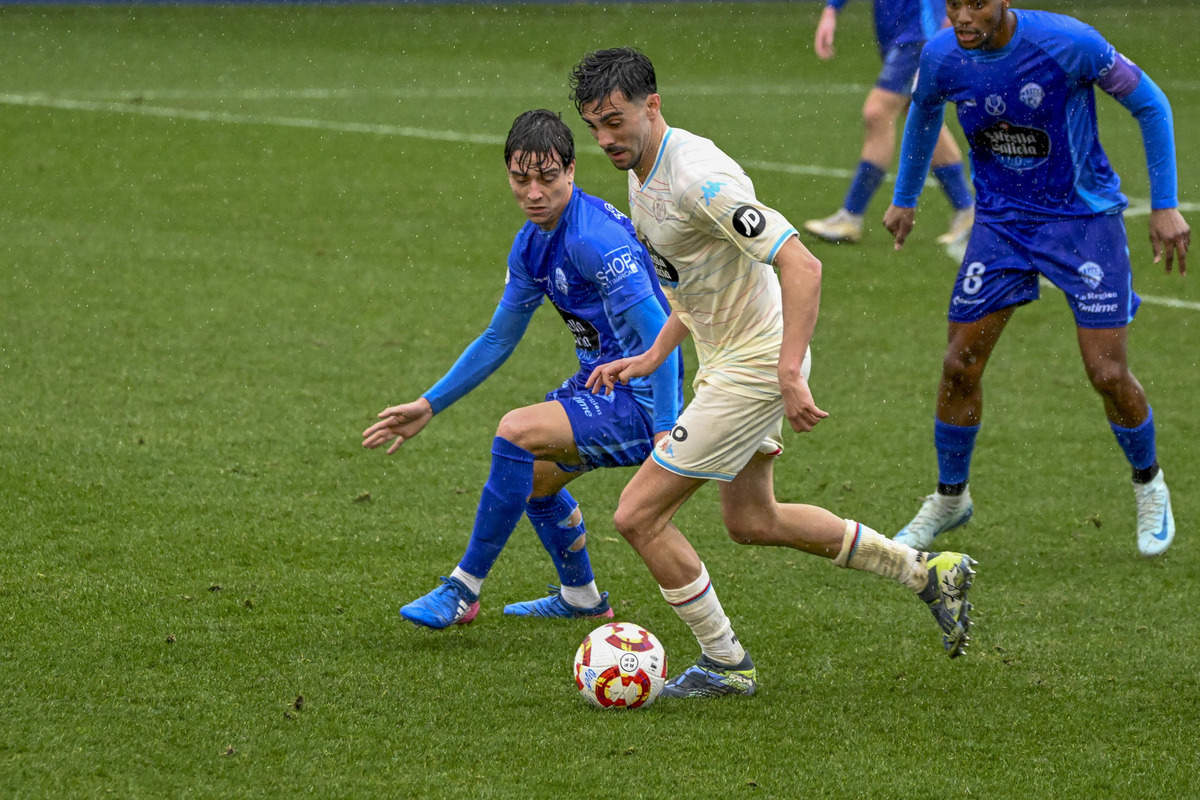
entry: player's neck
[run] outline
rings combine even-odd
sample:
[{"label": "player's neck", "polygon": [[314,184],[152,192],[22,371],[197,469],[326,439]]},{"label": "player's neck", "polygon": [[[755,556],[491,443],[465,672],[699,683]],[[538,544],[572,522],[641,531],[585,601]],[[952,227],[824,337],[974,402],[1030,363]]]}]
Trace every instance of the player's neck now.
[{"label": "player's neck", "polygon": [[651,134],[640,160],[633,170],[640,183],[644,185],[656,162],[668,127],[660,115],[652,122]]},{"label": "player's neck", "polygon": [[986,45],[983,49],[989,51],[995,51],[1004,49],[1012,40],[1015,34],[1017,26],[1017,15],[1010,9],[1005,11],[1004,15],[993,40]]}]

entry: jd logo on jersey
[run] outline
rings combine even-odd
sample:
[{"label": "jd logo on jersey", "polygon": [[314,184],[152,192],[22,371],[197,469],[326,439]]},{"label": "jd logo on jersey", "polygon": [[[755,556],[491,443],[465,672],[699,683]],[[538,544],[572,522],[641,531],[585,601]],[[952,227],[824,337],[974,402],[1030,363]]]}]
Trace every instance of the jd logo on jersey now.
[{"label": "jd logo on jersey", "polygon": [[738,233],[747,238],[755,238],[765,230],[766,220],[761,211],[751,206],[741,206],[733,213],[733,224]]}]

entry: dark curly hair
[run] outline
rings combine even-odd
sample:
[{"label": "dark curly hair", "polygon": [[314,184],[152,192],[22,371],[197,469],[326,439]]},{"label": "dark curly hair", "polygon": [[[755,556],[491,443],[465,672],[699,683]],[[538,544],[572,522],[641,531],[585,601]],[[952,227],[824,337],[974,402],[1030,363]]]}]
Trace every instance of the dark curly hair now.
[{"label": "dark curly hair", "polygon": [[571,89],[570,97],[581,114],[584,105],[600,102],[617,90],[621,91],[629,101],[637,101],[657,92],[656,75],[651,61],[645,54],[634,48],[623,47],[596,51],[587,54],[574,68],[569,77]]}]

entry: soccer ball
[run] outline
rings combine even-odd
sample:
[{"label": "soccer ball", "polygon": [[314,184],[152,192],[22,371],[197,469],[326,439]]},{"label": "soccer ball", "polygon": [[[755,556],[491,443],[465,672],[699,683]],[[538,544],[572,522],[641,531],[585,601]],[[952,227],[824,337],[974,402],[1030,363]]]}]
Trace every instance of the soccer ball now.
[{"label": "soccer ball", "polygon": [[667,656],[659,640],[648,631],[633,623],[616,622],[606,624],[594,630],[584,638],[575,655],[574,670],[576,686],[584,698],[599,708],[638,708],[650,705],[663,689],[667,675]]}]

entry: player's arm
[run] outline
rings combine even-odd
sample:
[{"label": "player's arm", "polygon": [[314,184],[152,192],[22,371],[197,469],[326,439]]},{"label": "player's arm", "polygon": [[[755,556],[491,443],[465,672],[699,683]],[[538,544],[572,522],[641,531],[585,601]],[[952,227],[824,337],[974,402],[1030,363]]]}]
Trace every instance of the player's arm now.
[{"label": "player's arm", "polygon": [[[688,329],[673,311],[663,325],[650,348],[639,355],[620,359],[596,367],[585,384],[594,393],[610,393],[617,382],[625,384],[632,378],[651,375],[675,353],[688,334]],[[657,411],[657,397],[655,401]]]},{"label": "player's arm", "polygon": [[846,0],[828,0],[821,14],[814,37],[814,49],[819,59],[825,61],[832,59],[836,54],[834,43],[840,10],[845,4]]},{"label": "player's arm", "polygon": [[778,376],[786,415],[793,429],[799,432],[807,432],[828,415],[816,405],[802,371],[802,364],[813,334],[819,311],[822,264],[795,236],[790,236],[775,255],[774,264],[778,270],[782,296],[783,336],[779,357]]},{"label": "player's arm", "polygon": [[466,348],[446,374],[417,400],[388,408],[378,414],[380,420],[363,432],[363,447],[375,448],[395,439],[387,451],[391,455],[404,441],[418,434],[436,414],[448,407],[478,386],[507,360],[523,336],[535,309],[517,311],[499,305],[485,331]]},{"label": "player's arm", "polygon": [[[674,426],[680,398],[681,359],[679,349],[671,349],[665,358],[650,375],[654,414],[653,432],[657,434],[668,431]],[[641,342],[655,342],[669,317],[655,296],[646,297],[622,313],[636,332]]]},{"label": "player's arm", "polygon": [[1099,84],[1129,111],[1138,122],[1142,135],[1148,170],[1151,195],[1149,234],[1156,264],[1166,255],[1165,269],[1169,273],[1178,254],[1180,275],[1186,273],[1186,256],[1190,241],[1190,229],[1178,209],[1176,161],[1172,113],[1168,99],[1158,86],[1142,71],[1133,90],[1127,92],[1121,91],[1131,80],[1122,81],[1119,71],[1132,72],[1132,68],[1120,58],[1105,78],[1117,73],[1116,80],[1104,80]]},{"label": "player's arm", "polygon": [[944,106],[941,102],[931,105],[914,102],[909,106],[901,147],[899,165],[892,203],[886,211],[882,222],[894,237],[896,250],[900,249],[913,229],[917,202],[932,160],[933,153],[943,124]]}]

